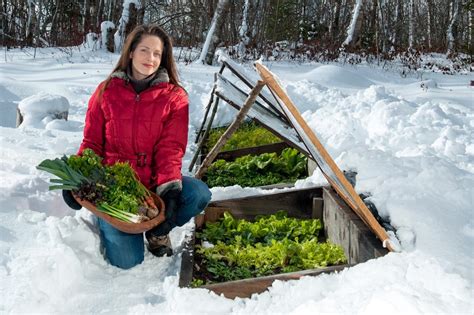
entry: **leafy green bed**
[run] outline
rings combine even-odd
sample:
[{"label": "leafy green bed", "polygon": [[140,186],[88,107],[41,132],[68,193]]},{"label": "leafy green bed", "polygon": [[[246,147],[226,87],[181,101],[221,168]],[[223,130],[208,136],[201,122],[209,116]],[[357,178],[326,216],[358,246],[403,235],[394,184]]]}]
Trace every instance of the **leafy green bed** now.
[{"label": "leafy green bed", "polygon": [[[226,143],[222,150],[225,151],[238,149],[243,148],[252,147],[281,142],[281,140],[266,129],[260,126],[253,122],[244,122]],[[215,128],[210,131],[206,145],[208,149],[211,149],[216,143],[228,127],[221,127],[219,128]]]},{"label": "leafy green bed", "polygon": [[217,160],[210,166],[206,174],[205,180],[209,187],[221,186],[240,185],[244,187],[251,187],[275,184],[278,183],[293,183],[298,179],[306,176],[306,166],[307,158],[296,150],[291,148],[286,148],[279,156],[275,153],[266,153],[256,156],[249,155],[238,158],[234,161],[230,162],[223,160]]},{"label": "leafy green bed", "polygon": [[[244,187],[251,187],[275,184],[280,183],[293,183],[298,179],[306,176],[306,168],[307,160],[305,156],[294,149],[288,148],[279,154],[275,153],[265,153],[258,155],[249,155],[238,158],[234,161],[216,160],[208,169],[206,175],[203,179],[207,183],[209,187],[221,186],[240,185]],[[225,151],[258,146],[280,142],[280,139],[264,128],[258,125],[254,122],[244,122],[228,141],[222,150]],[[214,129],[210,132],[207,143],[207,148],[212,148],[227,128],[223,127]]]},{"label": "leafy green bed", "polygon": [[347,260],[341,247],[327,242],[318,243],[318,236],[322,226],[320,220],[305,220],[287,217],[286,213],[281,211],[273,215],[256,217],[256,222],[235,219],[229,213],[225,213],[223,218],[215,223],[207,223],[204,229],[196,234],[196,244],[195,261],[199,266],[199,270],[194,271],[193,285],[198,286],[218,282],[222,282],[281,273],[316,268],[345,263]]}]

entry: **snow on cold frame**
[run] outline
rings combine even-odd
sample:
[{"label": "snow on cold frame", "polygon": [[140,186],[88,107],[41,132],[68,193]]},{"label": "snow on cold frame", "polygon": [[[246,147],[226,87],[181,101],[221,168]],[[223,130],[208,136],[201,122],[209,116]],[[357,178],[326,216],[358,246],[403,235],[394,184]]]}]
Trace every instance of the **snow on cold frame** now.
[{"label": "snow on cold frame", "polygon": [[[403,251],[363,263],[338,273],[285,282],[276,281],[268,291],[250,298],[230,300],[203,289],[178,288],[181,244],[192,224],[176,229],[171,233],[173,246],[178,255],[157,259],[147,252],[143,264],[129,270],[121,270],[106,263],[99,252],[99,238],[94,229],[90,213],[85,209],[75,212],[67,208],[58,191],[48,192],[49,175],[34,168],[41,160],[75,153],[79,147],[88,99],[98,83],[109,74],[119,56],[100,52],[74,51],[72,56],[56,49],[41,49],[35,59],[21,51],[9,50],[0,65],[0,210],[0,313],[77,313],[134,314],[157,313],[214,314],[271,314],[278,313],[301,314],[328,313],[353,314],[408,314],[429,313],[472,314],[474,310],[472,284],[474,279],[473,268],[474,126],[473,89],[467,85],[473,78],[468,75],[445,76],[434,73],[424,73],[424,82],[413,77],[401,78],[396,71],[389,72],[370,66],[271,63],[266,65],[277,74],[294,102],[341,169],[352,169],[358,171],[356,191],[370,193],[382,216],[389,217],[403,246]],[[179,70],[190,100],[190,136],[183,168],[185,175],[195,149],[194,134],[201,121],[217,67],[179,64]],[[40,95],[64,96],[69,104],[69,121],[36,120],[34,124],[13,128],[17,103],[29,97],[45,108],[52,106],[52,101]],[[213,200],[270,192],[235,186],[212,188]],[[312,176],[297,182],[297,188],[326,184],[320,172],[315,172]],[[220,121],[229,120],[236,112],[222,106]]]}]

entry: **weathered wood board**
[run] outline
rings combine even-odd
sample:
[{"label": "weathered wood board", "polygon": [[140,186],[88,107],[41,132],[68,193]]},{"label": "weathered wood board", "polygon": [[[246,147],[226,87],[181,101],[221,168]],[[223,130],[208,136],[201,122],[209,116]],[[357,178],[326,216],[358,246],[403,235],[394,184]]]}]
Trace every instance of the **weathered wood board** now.
[{"label": "weathered wood board", "polygon": [[[240,219],[252,220],[257,214],[271,214],[281,210],[287,211],[288,215],[293,217],[307,219],[312,217],[313,209],[313,198],[322,198],[322,187],[314,187],[312,188],[288,190],[284,192],[246,197],[216,201],[209,204],[210,207],[221,207],[231,209],[234,216]],[[322,217],[314,217],[318,218],[322,219]]]},{"label": "weathered wood board", "polygon": [[370,229],[364,223],[348,206],[340,197],[328,188],[323,188],[323,195],[324,204],[323,215],[324,228],[326,237],[333,242],[342,246],[350,264],[355,264],[364,262],[370,259],[385,255],[388,252],[377,239]]}]

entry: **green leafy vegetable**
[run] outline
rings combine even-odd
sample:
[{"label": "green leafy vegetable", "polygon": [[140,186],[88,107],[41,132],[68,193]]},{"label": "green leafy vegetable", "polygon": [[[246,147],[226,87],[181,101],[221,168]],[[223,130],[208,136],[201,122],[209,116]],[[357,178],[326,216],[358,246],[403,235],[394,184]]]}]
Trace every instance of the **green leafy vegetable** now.
[{"label": "green leafy vegetable", "polygon": [[287,182],[294,182],[299,178],[305,177],[306,171],[306,157],[295,149],[287,148],[279,156],[275,153],[266,153],[256,156],[249,155],[238,158],[232,162],[227,162],[223,160],[218,160],[211,165],[207,171],[205,179],[209,187],[234,185],[236,184],[247,187],[252,187]]},{"label": "green leafy vegetable", "polygon": [[217,282],[228,281],[283,272],[290,272],[299,270],[316,268],[343,263],[347,261],[342,248],[328,242],[318,243],[318,234],[322,227],[320,220],[304,220],[288,217],[283,211],[272,215],[257,217],[255,222],[234,219],[229,213],[225,213],[223,218],[215,223],[207,223],[203,231],[197,234],[197,240],[201,242],[205,241],[212,244],[211,246],[196,245],[197,260],[202,262],[203,274],[206,281],[211,282]]},{"label": "green leafy vegetable", "polygon": [[[222,149],[223,151],[257,146],[274,143],[281,142],[281,140],[266,129],[260,126],[253,122],[247,122],[242,124],[238,129],[226,143]],[[211,130],[209,134],[207,142],[207,146],[209,149],[214,146],[225,131],[228,127],[223,127],[217,128]]]},{"label": "green leafy vegetable", "polygon": [[73,191],[81,200],[86,200],[96,205],[98,209],[114,217],[127,222],[132,222],[136,223],[153,217],[158,215],[158,211],[149,192],[143,184],[139,181],[135,172],[129,164],[120,162],[113,165],[103,165],[101,157],[97,155],[90,149],[85,149],[81,155],[64,156],[60,159],[49,160],[49,159],[42,161],[36,168],[50,173],[60,178],[58,179],[54,178],[49,181],[54,184],[49,187],[50,190],[58,189],[69,190]]}]

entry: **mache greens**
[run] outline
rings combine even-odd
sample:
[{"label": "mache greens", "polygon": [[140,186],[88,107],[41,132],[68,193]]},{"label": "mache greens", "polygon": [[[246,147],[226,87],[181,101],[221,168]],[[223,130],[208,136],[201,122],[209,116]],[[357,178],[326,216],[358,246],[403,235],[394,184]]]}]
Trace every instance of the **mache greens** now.
[{"label": "mache greens", "polygon": [[341,264],[347,261],[342,247],[328,242],[318,242],[318,238],[322,225],[320,220],[305,220],[288,217],[283,211],[267,216],[257,216],[255,222],[235,219],[229,213],[225,213],[222,219],[215,223],[207,223],[204,229],[197,233],[196,260],[200,262],[200,270],[195,272],[194,285],[199,285],[269,275],[284,272],[289,272]]}]

